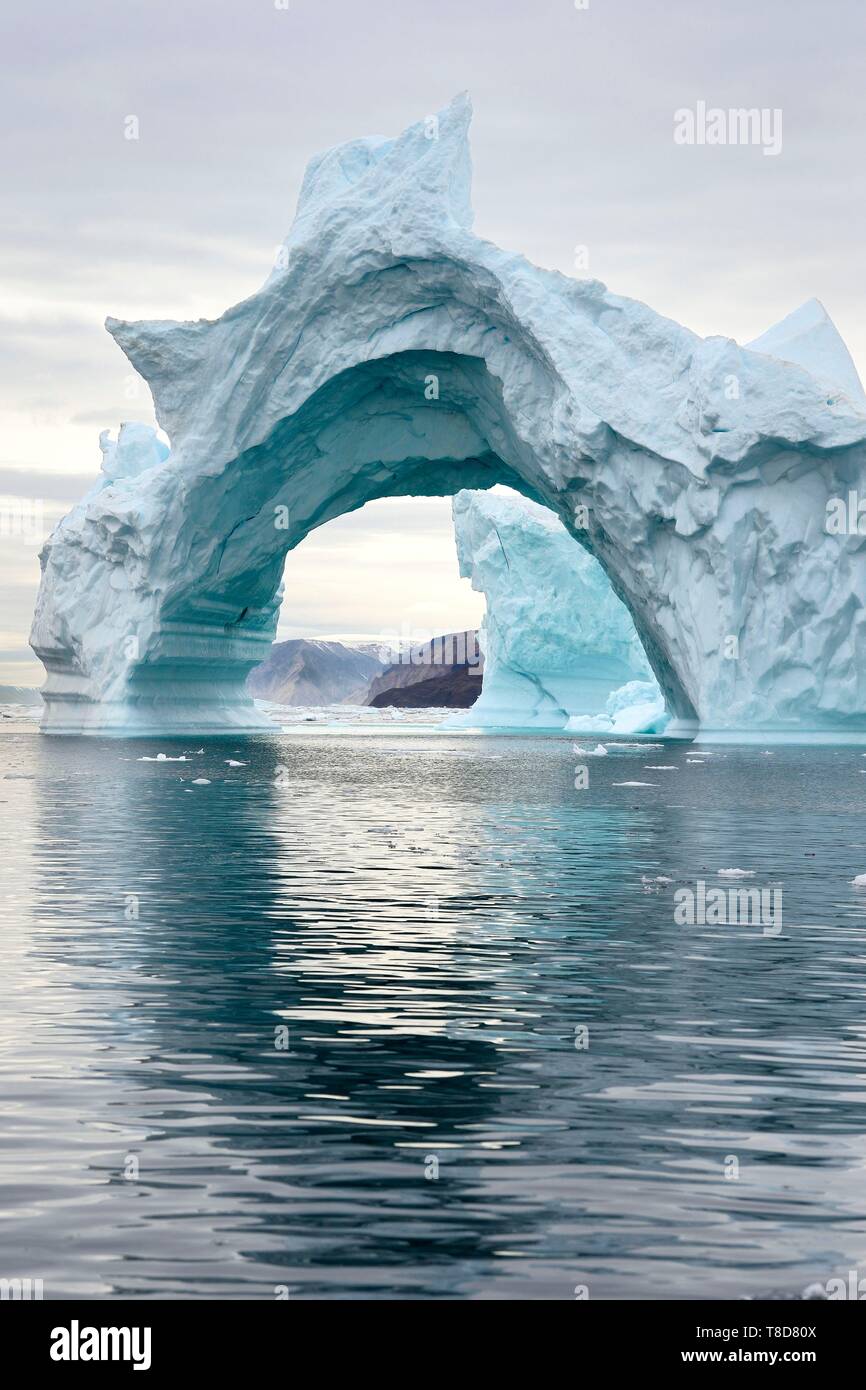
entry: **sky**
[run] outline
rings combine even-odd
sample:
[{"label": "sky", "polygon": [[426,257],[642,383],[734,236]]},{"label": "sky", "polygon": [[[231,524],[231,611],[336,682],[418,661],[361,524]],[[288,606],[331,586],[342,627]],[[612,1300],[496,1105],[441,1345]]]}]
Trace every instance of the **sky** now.
[{"label": "sky", "polygon": [[[87,489],[99,469],[98,433],[127,419],[153,421],[150,395],[102,326],[105,317],[213,318],[263,283],[291,219],[305,164],[317,151],[363,134],[394,135],[468,88],[476,108],[472,135],[476,232],[544,266],[595,277],[703,334],[725,334],[745,343],[812,295],[822,300],[866,376],[866,205],[863,59],[866,15],[862,0],[725,0],[725,4],[626,0],[366,0],[76,0],[4,1],[0,23],[0,513],[25,522],[0,528],[0,683],[39,684],[41,669],[26,644],[38,580],[38,539]],[[482,601],[457,574],[448,499],[395,499],[375,503],[312,534],[288,559],[280,636],[378,632],[410,623],[445,631],[477,623]],[[781,150],[768,156],[759,145],[684,145],[674,141],[675,113],[703,101],[711,107],[754,107],[781,112]],[[139,138],[126,139],[133,115]]]}]

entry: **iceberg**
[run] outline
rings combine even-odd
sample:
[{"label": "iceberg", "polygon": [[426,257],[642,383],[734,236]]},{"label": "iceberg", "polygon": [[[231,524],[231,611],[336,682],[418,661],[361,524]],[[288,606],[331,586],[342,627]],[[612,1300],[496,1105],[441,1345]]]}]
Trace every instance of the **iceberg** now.
[{"label": "iceberg", "polygon": [[305,174],[294,224],[263,287],[213,321],[106,321],[109,333],[150,387],[162,436],[130,421],[114,445],[104,435],[105,468],[97,486],[59,523],[46,543],[30,643],[45,667],[43,731],[52,734],[203,734],[272,728],[246,688],[246,675],[267,656],[275,633],[286,553],[317,527],[378,497],[441,495],[505,485],[548,507],[597,561],[632,620],[671,717],[669,732],[692,738],[866,738],[866,548],[860,535],[827,531],[827,507],[866,493],[866,402],[826,322],[788,325],[743,348],[728,337],[703,337],[599,283],[544,270],[472,234],[469,98],[461,96],[396,137],[354,140],[313,159]]},{"label": "iceberg", "polygon": [[595,716],[571,715],[565,727],[570,732],[592,732],[621,736],[666,733],[671,719],[665,707],[663,694],[655,681],[633,681],[612,692],[600,714]]},{"label": "iceberg", "polygon": [[614,593],[601,565],[578,543],[549,509],[514,493],[462,491],[455,495],[452,505],[459,570],[486,599],[486,611],[479,637],[485,658],[481,695],[471,708],[445,720],[445,727],[573,729],[583,732],[642,732],[645,721],[653,733],[666,721],[663,696],[654,678],[629,611]]}]

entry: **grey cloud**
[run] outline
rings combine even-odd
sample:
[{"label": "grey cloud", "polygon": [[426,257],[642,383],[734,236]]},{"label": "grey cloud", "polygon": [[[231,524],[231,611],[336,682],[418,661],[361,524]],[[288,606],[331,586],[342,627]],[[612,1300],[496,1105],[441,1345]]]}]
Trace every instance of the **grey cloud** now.
[{"label": "grey cloud", "polygon": [[84,495],[93,485],[98,475],[98,468],[91,474],[58,474],[33,470],[13,469],[0,466],[0,495],[29,498],[37,495],[42,499],[61,502],[70,506]]}]

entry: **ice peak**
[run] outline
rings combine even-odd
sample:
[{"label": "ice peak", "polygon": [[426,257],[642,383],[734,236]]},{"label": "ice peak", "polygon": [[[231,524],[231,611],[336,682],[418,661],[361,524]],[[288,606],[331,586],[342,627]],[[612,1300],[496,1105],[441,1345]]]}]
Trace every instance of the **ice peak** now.
[{"label": "ice peak", "polygon": [[858,405],[866,404],[866,394],[846,344],[822,303],[816,298],[811,298],[758,337],[745,345],[750,350],[801,366],[826,386],[843,392]]},{"label": "ice peak", "polygon": [[431,197],[457,225],[468,230],[472,223],[469,130],[473,110],[468,92],[458,94],[447,106],[408,127],[397,138],[373,137],[351,140],[321,153],[309,161],[298,201],[296,219],[289,241],[297,239],[298,224],[305,225],[311,216],[321,220],[333,204],[342,204],[358,185],[366,203],[379,203],[402,185],[404,193],[407,176],[411,177],[411,199],[416,201]]}]

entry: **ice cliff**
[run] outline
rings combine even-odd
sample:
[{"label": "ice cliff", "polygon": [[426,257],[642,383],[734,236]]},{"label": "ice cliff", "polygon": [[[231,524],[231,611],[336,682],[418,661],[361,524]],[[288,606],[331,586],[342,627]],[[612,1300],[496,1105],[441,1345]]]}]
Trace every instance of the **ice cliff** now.
[{"label": "ice cliff", "polygon": [[[448,718],[448,727],[513,727],[555,729],[570,726],[597,732],[655,732],[667,722],[661,695],[628,610],[615,594],[600,564],[579,544],[550,510],[520,496],[498,491],[484,492],[459,491],[452,501],[459,570],[487,600],[481,635],[485,665],[481,695],[470,711]],[[636,728],[629,716],[631,708],[641,706]],[[628,691],[624,704],[618,693],[623,686]],[[609,701],[616,709],[613,716],[606,713]]]},{"label": "ice cliff", "polygon": [[571,280],[479,239],[471,231],[468,98],[462,97],[397,137],[351,141],[312,160],[304,180],[295,221],[264,287],[214,321],[107,322],[108,330],[152,390],[157,418],[171,445],[129,423],[114,446],[106,436],[101,483],[58,525],[42,552],[43,576],[30,641],[47,669],[45,732],[220,732],[262,727],[244,680],[267,653],[275,631],[285,554],[315,527],[376,497],[413,494],[444,495],[503,483],[548,506],[598,562],[629,611],[678,733],[708,737],[866,737],[866,552],[859,534],[829,532],[824,521],[833,499],[866,496],[866,402],[821,308],[744,348],[725,337],[704,338],[593,280]]}]

